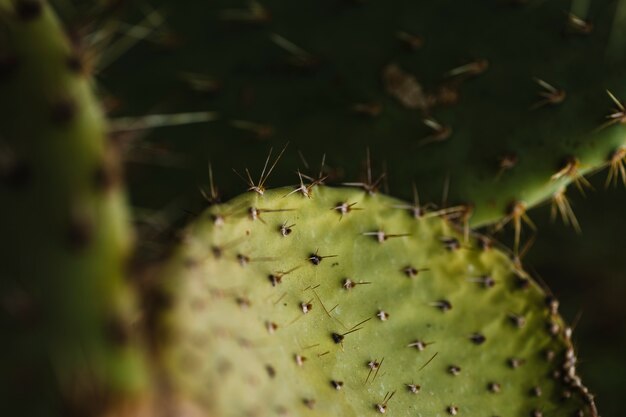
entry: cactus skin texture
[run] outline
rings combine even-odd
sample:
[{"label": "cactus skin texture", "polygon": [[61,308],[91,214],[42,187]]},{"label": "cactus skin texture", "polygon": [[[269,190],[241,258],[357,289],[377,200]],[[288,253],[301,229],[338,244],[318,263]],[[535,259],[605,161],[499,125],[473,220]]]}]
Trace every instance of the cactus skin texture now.
[{"label": "cactus skin texture", "polygon": [[416,218],[403,202],[382,195],[366,193],[359,189],[312,186],[295,190],[288,188],[246,194],[207,211],[183,235],[183,244],[163,271],[159,294],[169,308],[153,312],[155,339],[159,341],[158,357],[174,391],[169,393],[215,417],[283,415],[312,416],[422,415],[597,416],[593,400],[576,375],[574,354],[569,331],[557,313],[558,304],[534,283],[505,253],[489,246],[481,236],[470,236],[467,241],[444,220],[433,215]]},{"label": "cactus skin texture", "polygon": [[92,95],[89,78],[82,70],[80,55],[74,50],[49,6],[43,2],[31,0],[0,0],[0,202],[0,234],[3,240],[0,255],[0,331],[3,341],[0,345],[0,414],[27,416],[101,416],[114,402],[117,415],[138,400],[147,384],[145,365],[133,327],[137,317],[134,296],[125,281],[127,265],[132,246],[132,235],[113,148],[107,141],[106,123],[98,104]]},{"label": "cactus skin texture", "polygon": [[[166,51],[147,46],[129,54],[108,71],[107,86],[125,102],[127,111],[141,114],[160,102],[170,110],[214,110],[222,116],[220,121],[184,131],[196,142],[168,140],[169,132],[157,135],[159,145],[165,143],[176,153],[196,154],[198,171],[205,177],[206,154],[211,158],[216,178],[226,191],[235,189],[239,179],[231,174],[231,168],[257,168],[269,142],[281,147],[286,139],[313,164],[326,152],[328,166],[338,169],[339,181],[353,181],[363,168],[359,157],[368,145],[379,164],[385,161],[391,193],[409,199],[414,181],[424,201],[440,202],[444,185],[449,178],[448,204],[467,204],[474,227],[495,222],[560,194],[563,187],[592,170],[624,159],[624,113],[605,91],[610,90],[618,100],[626,97],[624,85],[624,2],[611,0],[575,1],[531,1],[485,0],[472,2],[444,1],[300,1],[296,3],[267,0],[263,1],[191,1],[180,7],[167,8],[167,28],[172,31]],[[301,162],[296,151],[273,175],[284,184]],[[170,191],[173,199],[186,185],[172,184]],[[152,68],[146,77],[145,62]],[[152,88],[157,81],[162,89]]]}]

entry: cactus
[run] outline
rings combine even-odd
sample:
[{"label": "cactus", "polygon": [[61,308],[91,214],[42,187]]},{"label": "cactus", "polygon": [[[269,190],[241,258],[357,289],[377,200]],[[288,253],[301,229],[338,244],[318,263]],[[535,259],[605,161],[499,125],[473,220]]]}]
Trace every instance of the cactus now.
[{"label": "cactus", "polygon": [[246,194],[206,212],[182,235],[183,244],[163,270],[159,299],[168,300],[168,308],[153,312],[160,361],[175,390],[168,394],[191,403],[209,415],[374,415],[388,412],[393,415],[561,415],[597,416],[592,399],[575,373],[575,357],[568,330],[557,314],[558,303],[537,286],[504,252],[492,247],[480,236],[465,237],[438,216],[415,217],[410,207],[398,200],[349,188],[332,188],[312,185],[296,188],[286,188]]},{"label": "cactus", "polygon": [[[129,268],[132,240],[114,146],[106,140],[107,126],[91,90],[88,66],[79,46],[66,38],[50,8],[40,0],[0,0],[0,219],[3,244],[0,267],[0,330],[11,342],[1,346],[1,411],[6,414],[111,416],[176,414],[207,415],[334,415],[397,414],[474,415],[482,412],[597,417],[593,397],[578,378],[570,330],[558,314],[558,302],[490,240],[448,222],[449,211],[433,211],[374,193],[380,184],[368,177],[360,189],[322,187],[325,176],[294,188],[266,190],[264,184],[275,162],[248,194],[203,213],[182,235],[181,242],[166,261],[143,275]],[[603,164],[609,151],[612,178],[621,173],[621,101],[611,92],[616,109],[608,122],[589,132],[584,118],[549,138],[577,132],[573,140],[523,148],[521,160],[537,160],[536,169],[511,169],[485,181],[484,170],[474,165],[453,173],[450,202],[475,195],[474,225],[503,218],[503,201],[514,192],[514,211],[500,221],[522,221],[526,204],[534,204],[572,181],[583,185],[582,171]],[[366,74],[351,86],[385,102],[385,112],[378,119],[372,107],[359,103],[354,109],[389,127],[366,139],[389,137],[410,118],[425,119],[432,130],[414,144],[429,162],[421,168],[438,167],[432,178],[419,178],[419,190],[440,188],[442,155],[464,155],[439,122],[447,118],[469,122],[461,136],[482,131],[466,116],[494,110],[499,124],[511,120],[498,105],[470,106],[484,91],[494,91],[483,60],[456,67],[442,90],[434,87],[444,59],[428,69],[423,93],[404,95],[420,86],[405,70],[436,53],[436,47],[425,56],[398,58],[399,64],[378,67],[386,92],[374,91]],[[334,105],[285,126],[304,133],[293,141],[308,154],[305,144],[354,151],[352,135],[374,127],[354,118],[347,126],[335,125],[348,139],[341,145],[307,141],[328,129],[327,117],[353,97],[344,85],[335,97],[327,88],[330,73],[321,71],[315,84],[299,87],[310,93],[324,85]],[[575,82],[580,74],[599,80],[600,70],[589,68],[565,82],[573,109],[550,95],[552,85],[537,79],[544,93],[536,111],[550,110],[562,121],[599,100],[593,81],[582,87]],[[317,61],[282,33],[268,38],[288,54],[286,64],[273,69],[313,70]],[[553,15],[552,5],[513,10],[501,5],[508,15],[495,28]],[[223,23],[264,24],[249,17],[266,16],[256,2],[250,15],[233,9],[215,14]],[[215,133],[259,127],[239,119],[228,113]],[[602,29],[599,38],[568,40],[603,52],[610,36]],[[413,20],[422,6],[407,5],[403,19],[437,31],[422,15]],[[371,16],[348,4],[333,25]],[[546,187],[547,159],[576,152],[552,173]],[[570,14],[566,36],[589,29],[588,23]],[[473,13],[497,13],[483,6],[456,5],[464,20]],[[519,137],[552,125],[545,115],[521,130]],[[596,2],[591,10],[603,19],[613,15],[613,4]],[[601,68],[604,83],[619,79],[619,68]],[[402,134],[386,154],[400,164],[393,152],[404,151]],[[400,31],[398,40],[417,47],[418,37]],[[459,92],[460,102],[448,108],[436,107]],[[355,172],[356,164],[333,152],[335,161],[346,159],[346,170]],[[286,19],[284,29],[300,30],[300,21]],[[427,99],[429,106],[414,108],[411,99]],[[459,53],[461,45],[447,42],[451,56]],[[315,45],[319,31],[308,30],[306,36]],[[113,121],[112,130],[126,130],[129,125]],[[557,48],[565,63],[577,59]],[[139,288],[126,279],[144,277]],[[244,45],[259,27],[239,39]],[[484,35],[468,36],[470,47]],[[303,73],[291,75],[295,87]],[[466,173],[467,183],[459,181],[458,172]],[[281,117],[291,114],[278,107]]]},{"label": "cactus", "polygon": [[[608,165],[615,179],[624,161],[624,63],[623,2],[609,0],[540,2],[536,1],[422,2],[331,2],[307,1],[290,4],[279,1],[243,1],[189,2],[183,7],[165,8],[170,36],[161,36],[161,50],[147,43],[107,70],[106,86],[123,100],[127,112],[148,111],[159,101],[171,111],[209,109],[219,113],[222,120],[183,131],[197,141],[171,141],[157,135],[158,141],[188,156],[194,148],[197,171],[204,176],[207,154],[213,162],[216,178],[227,192],[238,188],[239,180],[230,169],[257,168],[269,142],[280,147],[287,138],[294,149],[274,174],[279,183],[286,183],[295,169],[304,166],[295,150],[299,149],[311,165],[325,154],[336,181],[352,181],[362,170],[361,157],[368,145],[379,164],[386,162],[387,181],[394,195],[411,198],[411,183],[415,182],[423,200],[439,203],[448,188],[444,204],[465,206],[473,226],[510,221],[520,223],[526,209],[551,198],[566,208],[564,188],[570,182],[584,188],[586,173]],[[172,199],[185,189],[195,193],[191,184],[172,184]],[[144,71],[144,62],[150,63],[150,76]],[[138,203],[149,204],[147,196]],[[163,88],[155,91],[155,81]]]},{"label": "cactus", "polygon": [[137,311],[132,290],[125,279],[132,246],[132,237],[115,148],[107,141],[105,120],[91,90],[91,80],[82,72],[81,57],[66,37],[49,6],[34,0],[0,0],[0,202],[0,234],[3,240],[0,255],[0,330],[4,338],[0,351],[0,415],[93,415],[104,413],[113,402],[117,410],[138,401],[148,383],[143,352],[140,348],[136,329]]}]

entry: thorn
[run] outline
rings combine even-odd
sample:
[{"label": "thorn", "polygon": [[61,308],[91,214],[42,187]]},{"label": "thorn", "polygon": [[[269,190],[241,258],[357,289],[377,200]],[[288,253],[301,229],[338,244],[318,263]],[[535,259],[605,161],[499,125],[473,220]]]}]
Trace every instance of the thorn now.
[{"label": "thorn", "polygon": [[323,182],[322,178],[326,179],[329,176],[324,176],[323,178],[323,173],[325,165],[326,158],[326,154],[324,153],[321,160],[320,169],[318,176],[320,183],[324,183]]},{"label": "thorn", "polygon": [[248,210],[248,214],[251,220],[256,221],[254,220],[258,220],[264,223],[266,223],[260,218],[261,214],[266,213],[272,213],[283,212],[294,211],[294,209],[267,209],[252,207],[251,206]]},{"label": "thorn", "polygon": [[258,184],[255,184],[251,177],[249,170],[246,168],[245,172],[246,172],[248,179],[243,178],[238,172],[234,170],[236,174],[240,176],[247,183],[249,187],[247,191],[251,191],[255,192],[263,197],[265,190],[265,183],[280,159],[284,153],[288,145],[288,142],[283,148],[272,164],[268,170],[268,165],[272,154],[273,148],[271,148],[267,157],[262,171],[259,179]]},{"label": "thorn", "polygon": [[522,315],[518,315],[513,313],[509,313],[508,317],[510,321],[515,327],[520,328],[524,327],[526,323],[526,318]]},{"label": "thorn", "polygon": [[501,390],[501,385],[495,382],[491,382],[487,384],[487,389],[492,393],[499,393]]},{"label": "thorn", "polygon": [[[88,37],[88,50],[101,50],[98,62],[97,71],[101,73],[107,68],[115,62],[135,45],[139,42],[145,40],[163,44],[164,32],[162,28],[165,18],[164,19],[163,9],[153,9],[149,7],[142,7],[144,16],[138,24],[129,25],[119,20],[115,20],[112,25],[107,25],[102,29],[97,30],[93,35]],[[122,36],[114,36],[116,32],[120,32]]]},{"label": "thorn", "polygon": [[524,245],[518,254],[514,254],[514,258],[513,259],[515,268],[517,268],[517,273],[521,275],[528,280],[527,274],[523,270],[522,261],[530,249],[533,245],[536,239],[536,233],[530,237],[530,238]]},{"label": "thorn", "polygon": [[349,203],[343,202],[345,203],[337,203],[337,205],[336,206],[331,208],[331,210],[334,210],[340,213],[340,219],[342,219],[344,215],[348,214],[349,213],[353,210],[362,210],[362,208],[358,208],[354,207],[357,203],[358,202]]},{"label": "thorn", "polygon": [[515,369],[521,366],[527,362],[523,359],[517,358],[510,358],[507,360],[507,364],[513,369]]},{"label": "thorn", "polygon": [[476,345],[481,345],[486,341],[486,337],[482,334],[477,332],[472,334],[469,337],[470,341]]},{"label": "thorn", "polygon": [[446,249],[447,250],[451,252],[461,249],[461,245],[457,238],[451,237],[440,237],[440,240]]},{"label": "thorn", "polygon": [[208,164],[209,180],[209,194],[207,195],[205,191],[201,188],[200,190],[202,195],[209,204],[209,205],[213,205],[219,203],[220,199],[218,190],[215,185],[214,180],[212,165],[210,160]]},{"label": "thorn", "polygon": [[343,344],[343,341],[345,337],[346,336],[357,331],[362,330],[362,327],[357,327],[359,328],[354,328],[344,333],[340,333],[332,332],[331,337],[336,344]]},{"label": "thorn", "polygon": [[239,264],[243,267],[247,266],[249,263],[256,262],[261,262],[276,261],[276,258],[271,257],[251,258],[249,256],[239,253],[236,257]]},{"label": "thorn", "polygon": [[489,66],[489,62],[485,59],[479,59],[464,65],[455,68],[445,73],[445,77],[471,76],[475,76],[479,75],[483,73],[487,70]]},{"label": "thorn", "polygon": [[285,51],[290,54],[290,58],[288,62],[295,67],[300,68],[309,69],[314,67],[318,64],[318,60],[311,54],[287,39],[277,34],[271,34],[270,37],[271,41]]},{"label": "thorn", "polygon": [[375,404],[374,408],[380,413],[382,414],[386,413],[387,409],[387,405],[388,403],[392,398],[395,394],[396,391],[394,391],[390,394],[388,391],[383,399],[382,403],[379,404]]},{"label": "thorn", "polygon": [[358,331],[363,329],[363,327],[358,327],[366,323],[372,319],[372,317],[369,317],[359,323],[356,324],[350,328],[347,332],[343,333],[332,333],[331,336],[333,340],[336,344],[340,344],[343,349],[343,341],[346,336],[350,334]]},{"label": "thorn", "polygon": [[433,118],[427,118],[423,120],[423,123],[433,131],[433,133],[423,138],[417,142],[417,146],[421,147],[431,143],[440,142],[447,140],[451,136],[452,132],[452,128],[442,125]]},{"label": "thorn", "polygon": [[454,365],[450,365],[448,368],[448,373],[449,373],[454,376],[458,376],[460,374],[461,370],[462,369],[458,366]]},{"label": "thorn", "polygon": [[[314,295],[317,299],[325,313],[329,318],[334,320],[338,322],[343,328],[347,328],[344,323],[341,322],[338,318],[334,317],[330,314],[337,306],[337,305],[334,307],[329,311],[325,306],[321,299],[315,290],[315,288],[319,287],[319,285],[311,289]],[[334,333],[331,335],[334,341],[335,339],[335,335],[339,335],[336,337],[341,339],[340,342],[344,339],[343,338],[344,335]]]},{"label": "thorn", "polygon": [[578,234],[582,233],[579,223],[574,213],[566,194],[566,187],[561,187],[552,197],[551,216],[552,221],[556,220],[557,212],[561,215],[562,220],[565,225],[571,225]]},{"label": "thorn", "polygon": [[[315,186],[322,184],[327,177],[319,177],[318,179],[314,180],[307,176],[303,174],[298,170],[297,173],[300,181],[300,185],[290,192],[282,197],[287,197],[300,191],[304,196],[308,198],[312,198],[312,191]],[[305,185],[303,181],[303,177],[312,181],[309,185]]]},{"label": "thorn", "polygon": [[428,207],[421,206],[420,201],[419,194],[415,182],[412,183],[413,201],[413,205],[407,205],[405,204],[392,206],[395,208],[401,209],[405,209],[409,210],[415,219],[419,219],[423,217]]},{"label": "thorn", "polygon": [[238,206],[226,212],[220,213],[211,213],[210,216],[215,226],[220,227],[224,225],[227,217],[239,211],[240,210],[244,209],[244,206]]},{"label": "thorn", "polygon": [[287,237],[288,236],[292,233],[292,229],[295,225],[295,223],[290,225],[287,225],[287,220],[280,225],[278,229],[280,233],[283,237]]},{"label": "thorn", "polygon": [[297,354],[293,356],[297,366],[302,367],[307,358],[298,354]]},{"label": "thorn", "polygon": [[448,214],[444,219],[451,221],[461,227],[463,231],[463,237],[464,243],[468,243],[470,236],[470,228],[469,221],[473,212],[473,207],[469,205],[462,205],[457,207],[459,208],[450,214]]},{"label": "thorn", "polygon": [[385,358],[383,357],[381,361],[379,362],[375,359],[368,362],[367,365],[370,369],[364,384],[368,384],[367,383],[373,371],[377,371],[372,381],[373,382],[376,377],[376,375],[378,372],[383,363]]},{"label": "thorn", "polygon": [[293,268],[287,271],[279,271],[269,275],[268,278],[270,282],[274,287],[282,283],[282,278],[287,275],[301,267],[301,265]]},{"label": "thorn", "polygon": [[615,150],[612,154],[609,160],[609,166],[607,178],[605,185],[606,189],[611,184],[616,185],[619,177],[622,179],[622,183],[626,186],[626,146],[622,145]]},{"label": "thorn", "polygon": [[386,234],[384,231],[380,230],[379,231],[362,233],[362,235],[367,236],[373,236],[375,240],[379,243],[384,243],[387,239],[391,238],[400,237],[406,237],[411,235],[409,233],[401,234]]},{"label": "thorn", "polygon": [[468,204],[462,204],[454,207],[441,210],[444,214],[439,215],[446,220],[450,221],[458,226],[461,226],[463,230],[464,240],[465,244],[468,241],[470,232],[469,227],[469,219],[470,219],[474,209],[472,205]]},{"label": "thorn", "polygon": [[538,102],[531,106],[531,111],[542,107],[546,105],[556,105],[562,103],[566,97],[566,93],[565,90],[555,88],[555,87],[543,80],[538,78],[532,78],[542,89],[538,94],[541,98]]},{"label": "thorn", "polygon": [[414,348],[419,351],[424,351],[426,347],[434,343],[435,342],[424,342],[420,340],[415,340],[407,345],[407,347]]},{"label": "thorn", "polygon": [[356,287],[358,285],[364,285],[371,284],[371,282],[367,282],[363,281],[355,282],[348,278],[347,278],[343,280],[342,286],[343,288],[349,291]]},{"label": "thorn", "polygon": [[585,195],[584,188],[587,188],[593,190],[591,183],[580,173],[580,162],[577,158],[569,157],[560,171],[551,176],[551,180],[558,180],[565,177],[569,177],[576,186],[580,192],[583,196]]},{"label": "thorn", "polygon": [[512,169],[516,166],[518,162],[518,158],[517,154],[510,152],[511,153],[506,153],[498,158],[499,171],[496,177],[496,180],[500,178],[503,173]]},{"label": "thorn", "polygon": [[626,109],[622,101],[617,98],[610,90],[605,90],[616,107],[610,110],[613,112],[609,114],[605,117],[608,121],[595,130],[596,132],[615,124],[626,124]]},{"label": "thorn", "polygon": [[380,320],[381,321],[387,321],[389,318],[389,314],[386,312],[382,310],[379,310],[376,315]]},{"label": "thorn", "polygon": [[332,380],[331,381],[331,385],[334,389],[339,391],[340,390],[342,389],[344,384],[342,381]]},{"label": "thorn", "polygon": [[287,292],[284,292],[281,296],[272,303],[273,305],[277,305],[279,303],[287,296]]},{"label": "thorn", "polygon": [[454,405],[449,405],[451,406],[448,406],[446,410],[447,410],[448,414],[453,415],[457,415],[459,411],[459,409],[458,407]]},{"label": "thorn", "polygon": [[303,314],[307,314],[308,313],[312,310],[313,306],[312,303],[312,299],[306,302],[302,302],[300,305]]},{"label": "thorn", "polygon": [[213,112],[187,112],[189,113],[167,114],[155,114],[138,117],[127,117],[117,118],[110,121],[108,127],[110,133],[114,133],[153,129],[163,127],[168,127],[193,124],[210,122],[218,119],[217,113]]},{"label": "thorn", "polygon": [[318,254],[318,250],[316,250],[316,252],[309,255],[306,259],[316,266],[320,264],[321,263],[323,259],[336,257],[339,255],[328,255],[322,256]]},{"label": "thorn", "polygon": [[431,358],[426,361],[424,365],[421,366],[418,370],[418,372],[422,370],[433,361],[438,354],[440,352],[435,352]]},{"label": "thorn", "polygon": [[492,288],[495,284],[496,283],[494,279],[489,275],[485,275],[480,277],[474,278],[469,278],[468,281],[477,283],[484,287],[485,288]]},{"label": "thorn", "polygon": [[385,178],[386,174],[384,171],[375,182],[372,181],[372,173],[370,153],[369,146],[366,149],[366,168],[367,182],[353,182],[343,183],[341,185],[358,187],[362,188],[371,195],[375,194],[378,190],[379,183]]},{"label": "thorn", "polygon": [[409,278],[414,278],[421,272],[431,271],[430,270],[429,268],[419,268],[419,269],[409,265],[401,269],[402,272]]},{"label": "thorn", "polygon": [[269,334],[274,334],[278,328],[278,326],[277,324],[272,322],[266,321],[265,326]]},{"label": "thorn", "polygon": [[570,12],[567,19],[567,28],[576,33],[585,35],[590,34],[593,30],[593,24],[575,15],[574,13]]},{"label": "thorn", "polygon": [[515,230],[514,251],[515,256],[519,253],[519,247],[521,236],[522,224],[524,223],[528,225],[532,230],[536,231],[536,226],[528,216],[526,213],[526,204],[520,200],[510,205],[509,214],[496,224],[495,231],[499,231],[507,224],[512,221]]},{"label": "thorn", "polygon": [[309,165],[304,156],[304,155],[300,149],[297,150],[298,155],[306,169],[308,170],[309,169]]},{"label": "thorn", "polygon": [[414,394],[418,394],[421,389],[421,386],[413,383],[409,384],[405,384],[407,388],[408,391]]},{"label": "thorn", "polygon": [[[437,210],[433,210],[437,207],[433,204],[429,204],[421,205],[419,195],[414,182],[413,185],[413,205],[405,204],[392,206],[395,208],[409,210],[415,219],[435,217],[452,215],[456,213],[461,213],[466,209],[462,206],[450,207]],[[444,187],[444,194],[447,193]],[[444,197],[445,202],[446,197]]]}]

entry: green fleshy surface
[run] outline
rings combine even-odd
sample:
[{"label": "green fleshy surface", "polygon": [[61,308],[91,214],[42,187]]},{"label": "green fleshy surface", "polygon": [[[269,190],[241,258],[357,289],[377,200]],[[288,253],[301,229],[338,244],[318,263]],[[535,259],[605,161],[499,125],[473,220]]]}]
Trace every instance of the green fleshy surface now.
[{"label": "green fleshy surface", "polygon": [[[161,288],[170,300],[169,307],[158,313],[161,362],[178,394],[195,403],[211,416],[287,415],[304,416],[328,415],[359,416],[380,414],[379,404],[386,406],[385,413],[396,416],[443,416],[453,414],[451,407],[458,407],[458,415],[562,416],[595,415],[587,408],[582,386],[573,388],[575,369],[566,363],[565,355],[574,353],[562,319],[546,304],[546,293],[530,280],[520,287],[520,279],[528,277],[498,248],[484,248],[474,235],[467,240],[442,219],[434,216],[415,219],[400,201],[381,195],[369,195],[359,189],[313,187],[310,199],[290,188],[265,191],[263,197],[251,192],[204,213],[183,235],[182,244],[163,271]],[[335,208],[343,203],[354,204],[344,215]],[[438,307],[440,300],[447,300],[452,308],[446,311]],[[512,313],[525,319],[521,328],[511,318]],[[368,233],[381,231],[387,237],[381,241]],[[418,340],[425,343],[423,351],[409,345]],[[407,266],[422,270],[412,276],[404,271]],[[490,392],[489,383],[499,383],[499,393]],[[377,361],[381,367],[370,372],[369,361]],[[472,335],[485,336],[481,344],[472,340]],[[419,393],[411,393],[410,384],[420,385]],[[451,365],[461,368],[457,376],[450,372]],[[318,263],[311,262],[312,253],[322,257]],[[561,398],[566,390],[572,394],[566,402]],[[493,286],[485,285],[485,277],[493,278]],[[357,284],[346,289],[346,278]],[[554,353],[552,361],[545,358],[548,350]],[[459,243],[457,250],[445,242]],[[385,395],[396,394],[384,404]],[[511,360],[519,360],[519,367],[512,366]],[[542,395],[532,395],[536,386]],[[339,391],[332,383],[341,381]],[[547,329],[558,326],[552,335]],[[292,231],[283,233],[283,225]]]}]

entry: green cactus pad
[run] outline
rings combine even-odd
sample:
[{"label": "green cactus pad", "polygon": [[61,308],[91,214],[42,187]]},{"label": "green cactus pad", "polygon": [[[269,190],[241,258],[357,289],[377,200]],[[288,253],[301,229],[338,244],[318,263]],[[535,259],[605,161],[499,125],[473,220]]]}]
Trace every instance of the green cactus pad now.
[{"label": "green cactus pad", "polygon": [[[558,194],[562,187],[590,171],[611,163],[624,163],[624,110],[620,100],[626,100],[624,2],[611,0],[573,1],[566,0],[546,1],[483,0],[479,1],[328,1],[308,0],[293,2],[264,0],[256,1],[195,1],[162,11],[168,20],[162,31],[170,36],[155,37],[109,68],[104,82],[123,102],[120,110],[139,115],[152,109],[156,103],[170,111],[212,110],[220,114],[221,121],[181,129],[179,134],[157,133],[154,140],[161,146],[196,160],[197,182],[206,182],[206,158],[212,159],[216,179],[226,193],[237,195],[241,182],[230,169],[257,168],[269,142],[280,147],[289,139],[293,151],[285,155],[286,162],[273,175],[283,185],[297,167],[305,168],[296,150],[300,150],[313,169],[325,152],[336,181],[354,181],[363,170],[365,148],[369,145],[378,169],[386,162],[387,179],[393,194],[409,198],[414,181],[424,201],[440,203],[445,185],[449,182],[448,205],[465,204],[472,210],[471,223],[476,226],[498,221],[512,212],[513,207],[531,207]],[[160,194],[167,190],[174,199],[183,190],[196,191],[188,174],[180,185],[171,173],[158,185]],[[148,206],[154,198],[139,180],[135,199]],[[144,63],[150,62],[151,72],[146,74]],[[179,141],[181,134],[193,139]]]},{"label": "green cactus pad", "polygon": [[113,146],[107,142],[105,122],[97,101],[93,98],[89,78],[82,70],[81,57],[68,40],[49,6],[38,0],[0,0],[0,202],[0,234],[2,238],[0,254],[0,333],[3,341],[0,345],[0,414],[31,416],[101,415],[114,401],[119,410],[139,399],[147,382],[141,353],[138,348],[134,328],[139,317],[128,284],[125,280],[132,243],[128,217]]},{"label": "green cactus pad", "polygon": [[374,416],[382,413],[394,416],[597,416],[593,400],[575,373],[575,358],[568,329],[557,313],[558,303],[536,284],[500,250],[478,235],[466,238],[440,217],[426,215],[419,218],[401,201],[357,189],[307,186],[249,193],[207,211],[182,235],[182,244],[163,272],[158,299],[168,308],[153,311],[155,337],[159,342],[159,357],[174,397],[183,399],[211,416]]}]

